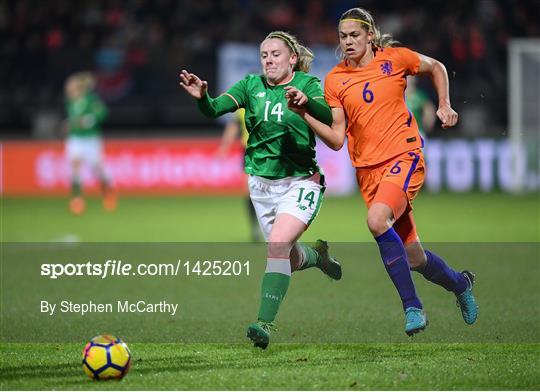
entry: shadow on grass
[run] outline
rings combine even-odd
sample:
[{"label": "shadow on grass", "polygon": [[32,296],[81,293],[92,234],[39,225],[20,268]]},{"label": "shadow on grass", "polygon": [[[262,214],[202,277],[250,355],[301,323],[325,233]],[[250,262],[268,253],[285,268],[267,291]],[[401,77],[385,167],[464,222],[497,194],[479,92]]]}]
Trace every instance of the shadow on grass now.
[{"label": "shadow on grass", "polygon": [[[45,378],[64,379],[74,375],[83,375],[82,363],[73,361],[47,365],[46,364],[40,365],[39,364],[12,366],[0,366],[0,381]],[[190,355],[180,355],[165,356],[157,358],[145,359],[134,359],[132,366],[132,372],[135,367],[137,372],[143,373],[164,371],[171,370],[192,370],[196,364],[201,363],[196,356]],[[207,361],[200,365],[209,366]]]},{"label": "shadow on grass", "polygon": [[[244,345],[230,346],[222,346],[217,345],[211,350],[200,352],[181,353],[184,348],[179,347],[177,352],[169,355],[149,354],[134,358],[131,371],[142,375],[147,374],[165,372],[198,372],[210,369],[217,370],[250,370],[287,367],[291,366],[302,367],[305,363],[307,367],[328,366],[328,357],[332,357],[332,365],[344,364],[352,362],[377,364],[392,359],[400,359],[406,361],[421,361],[426,357],[433,358],[434,354],[433,350],[426,350],[424,345],[361,346],[355,345],[319,345],[315,347],[285,344],[277,344],[265,351]],[[49,378],[66,381],[70,377],[83,375],[83,371],[79,361],[69,361],[50,365],[42,364],[34,364],[14,366],[0,366],[0,381],[44,379]],[[444,352],[456,354],[467,349],[459,345],[444,346]]]},{"label": "shadow on grass", "polygon": [[82,372],[82,365],[71,362],[64,363],[49,365],[31,365],[9,366],[4,366],[0,367],[1,372],[0,381],[22,379],[41,378],[46,377],[61,378],[65,378],[66,376],[76,372]]}]

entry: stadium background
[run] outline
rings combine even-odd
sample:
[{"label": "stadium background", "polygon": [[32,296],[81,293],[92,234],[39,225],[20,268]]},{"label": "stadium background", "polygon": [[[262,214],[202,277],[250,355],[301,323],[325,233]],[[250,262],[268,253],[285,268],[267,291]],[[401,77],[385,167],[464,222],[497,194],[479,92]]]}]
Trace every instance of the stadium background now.
[{"label": "stadium background", "polygon": [[[122,139],[107,143],[108,165],[120,192],[126,194],[238,193],[244,183],[240,169],[241,152],[236,148],[221,162],[212,154],[224,123],[206,119],[196,110],[190,97],[179,89],[177,74],[182,67],[191,70],[208,80],[212,94],[219,94],[247,72],[259,72],[257,45],[268,31],[279,29],[290,31],[315,50],[314,73],[322,78],[335,63],[336,29],[335,22],[343,11],[360,3],[349,1],[218,1],[202,1],[195,4],[179,1],[76,1],[55,0],[51,1],[3,1],[0,10],[0,33],[2,37],[2,52],[0,100],[0,128],[3,141],[3,194],[7,196],[65,195],[69,176],[60,143],[9,143],[9,139],[38,141],[59,139],[64,110],[63,83],[68,75],[79,70],[93,70],[98,78],[97,92],[109,105],[110,113],[103,127],[106,139]],[[360,2],[372,11],[383,32],[389,32],[412,49],[441,60],[449,70],[452,104],[461,116],[456,129],[443,130],[437,125],[428,131],[426,153],[429,167],[426,189],[432,191],[510,191],[514,188],[513,149],[509,142],[509,120],[508,43],[515,37],[538,37],[539,29],[533,18],[539,6],[537,1],[520,2],[483,0],[470,3],[427,2],[420,8],[410,1]],[[320,145],[319,158],[329,180],[329,193],[350,194],[355,192],[354,178],[344,150],[337,155]],[[535,192],[539,187],[537,151],[523,151],[527,161],[522,189]],[[418,85],[435,101],[436,97],[428,79],[421,78]],[[91,173],[85,173],[85,182],[92,184]],[[533,83],[539,71],[533,69]]]},{"label": "stadium background", "polygon": [[[412,346],[402,335],[399,305],[378,261],[359,252],[352,256],[345,252],[342,260],[348,275],[356,278],[331,287],[317,280],[316,272],[301,274],[292,286],[277,339],[288,344],[275,346],[266,357],[242,344],[149,345],[125,335],[134,325],[113,331],[134,344],[136,378],[132,375],[113,389],[278,389],[539,389],[538,333],[539,243],[538,144],[529,144],[524,188],[515,193],[509,120],[508,44],[514,38],[540,38],[539,2],[502,0],[413,2],[409,1],[225,1],[122,0],[110,1],[0,1],[0,132],[2,143],[1,241],[13,250],[19,242],[248,242],[251,235],[244,203],[245,181],[240,168],[242,153],[238,143],[224,159],[215,156],[224,122],[208,120],[197,111],[192,100],[178,87],[178,71],[185,67],[207,79],[214,96],[243,69],[253,73],[257,58],[257,45],[271,29],[288,30],[316,51],[315,67],[321,71],[332,62],[337,39],[336,22],[343,10],[359,5],[372,11],[382,31],[391,33],[408,47],[443,61],[449,71],[452,104],[461,116],[457,128],[443,131],[437,124],[427,135],[428,180],[415,205],[421,239],[450,253],[455,268],[476,267],[482,315],[472,334],[465,331],[447,294],[420,281],[417,287],[431,299],[435,323]],[[113,213],[102,211],[98,198],[91,198],[84,216],[72,216],[68,210],[68,173],[59,126],[64,116],[63,84],[67,76],[82,69],[96,72],[99,92],[111,111],[104,125],[108,166],[120,191],[119,209]],[[95,325],[79,320],[66,320],[67,325],[49,325],[55,343],[36,343],[48,330],[35,331],[24,310],[26,298],[14,289],[10,297],[19,298],[12,309],[3,308],[2,342],[2,389],[89,389],[98,387],[80,382],[79,353],[84,341],[97,333]],[[365,221],[365,213],[345,151],[337,154],[320,147],[320,158],[331,184],[319,217],[302,238],[309,242],[321,237],[333,242],[365,243],[366,254],[376,254]],[[336,319],[332,335],[351,345],[297,344],[303,324],[320,326],[317,333],[324,336],[325,320],[311,324],[316,311],[304,317],[306,292],[313,295],[307,309],[316,309],[318,284],[329,295],[324,308],[340,310]],[[252,313],[235,312],[245,319],[256,310],[258,281],[235,291]],[[18,286],[4,269],[2,285],[36,293],[33,278]],[[112,296],[128,287],[108,285],[99,295]],[[204,331],[210,342],[220,341],[219,327]],[[84,175],[93,197],[98,189],[89,171]],[[154,281],[147,293],[157,296],[166,287]],[[421,79],[419,85],[435,100],[429,80]],[[475,248],[474,261],[460,257],[462,250]],[[522,305],[508,324],[505,317],[517,302]],[[13,343],[10,333],[28,336],[27,342]],[[194,289],[210,293],[217,289],[208,283]],[[376,335],[362,336],[375,325],[382,326]],[[367,312],[348,312],[349,299],[354,297],[353,307]],[[83,297],[86,284],[70,288]],[[80,338],[76,341],[61,334],[69,330]],[[437,379],[424,377],[443,368]],[[198,342],[196,329],[187,341]],[[219,61],[230,54],[237,62]],[[227,331],[238,340],[243,332]],[[149,335],[154,331],[151,320],[147,320]],[[167,286],[169,296],[179,289]],[[228,323],[245,326],[234,318]]]}]

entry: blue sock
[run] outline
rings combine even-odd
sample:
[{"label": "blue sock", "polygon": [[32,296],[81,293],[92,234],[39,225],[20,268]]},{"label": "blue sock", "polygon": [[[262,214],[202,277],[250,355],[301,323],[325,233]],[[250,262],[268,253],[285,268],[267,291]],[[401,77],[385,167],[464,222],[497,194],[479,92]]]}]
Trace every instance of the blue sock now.
[{"label": "blue sock", "polygon": [[456,294],[461,294],[467,287],[467,282],[463,275],[449,267],[438,255],[427,250],[425,250],[427,261],[425,268],[420,273],[428,280]]},{"label": "blue sock", "polygon": [[402,301],[404,310],[410,307],[422,309],[422,304],[416,294],[409,267],[405,248],[401,239],[394,229],[391,228],[383,234],[375,238],[378,244],[381,256],[387,272],[394,284],[399,294]]}]

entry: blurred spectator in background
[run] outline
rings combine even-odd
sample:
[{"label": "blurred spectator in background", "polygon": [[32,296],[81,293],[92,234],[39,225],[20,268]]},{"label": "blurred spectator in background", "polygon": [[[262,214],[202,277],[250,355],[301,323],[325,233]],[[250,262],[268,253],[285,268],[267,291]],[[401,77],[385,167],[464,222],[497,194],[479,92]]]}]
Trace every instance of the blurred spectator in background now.
[{"label": "blurred spectator in background", "polygon": [[[177,68],[197,68],[213,86],[217,72],[216,57],[220,44],[231,41],[257,43],[272,29],[286,29],[310,46],[323,45],[334,46],[336,36],[334,26],[342,11],[359,5],[358,0],[299,0],[294,2],[279,0],[231,0],[216,2],[208,0],[118,0],[106,1],[88,0],[75,2],[67,0],[5,0],[0,3],[0,51],[3,60],[0,64],[0,126],[4,131],[29,130],[35,116],[44,111],[60,112],[62,97],[59,92],[67,76],[80,69],[94,69],[98,78],[98,91],[114,110],[107,121],[112,129],[169,127],[175,133],[179,127],[210,127],[217,132],[214,122],[191,110],[189,99],[176,93],[174,88]],[[418,52],[428,52],[448,65],[453,101],[463,120],[453,135],[473,132],[477,135],[492,136],[503,135],[507,121],[507,48],[508,40],[515,37],[539,37],[540,0],[486,0],[445,2],[439,0],[419,3],[410,1],[390,0],[382,2],[363,0],[360,5],[373,11],[383,29]],[[467,117],[478,119],[468,123]]]},{"label": "blurred spectator in background", "polygon": [[101,96],[109,102],[114,102],[128,95],[130,91],[132,83],[131,73],[125,68],[126,51],[116,38],[111,37],[107,43],[96,51],[95,59],[95,63],[97,67],[98,83],[98,90]]}]

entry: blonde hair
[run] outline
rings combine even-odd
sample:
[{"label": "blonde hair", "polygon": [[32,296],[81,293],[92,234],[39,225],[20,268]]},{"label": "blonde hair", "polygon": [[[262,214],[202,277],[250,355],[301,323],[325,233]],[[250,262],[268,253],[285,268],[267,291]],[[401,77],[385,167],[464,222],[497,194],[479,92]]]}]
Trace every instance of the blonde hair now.
[{"label": "blonde hair", "polygon": [[95,87],[96,83],[96,79],[92,73],[88,71],[83,71],[70,75],[66,83],[68,83],[72,81],[77,83],[81,85],[82,89],[86,93],[92,91]]},{"label": "blonde hair", "polygon": [[291,51],[297,55],[298,59],[293,70],[298,71],[309,72],[310,68],[314,58],[314,53],[308,47],[301,45],[296,37],[286,32],[280,31],[273,31],[267,35],[265,39],[269,39],[273,38],[282,40]]},{"label": "blonde hair", "polygon": [[376,24],[373,17],[370,12],[362,8],[352,8],[341,15],[339,23],[340,23],[346,20],[351,20],[359,22],[362,28],[367,32],[373,32],[373,38],[371,43],[375,50],[379,48],[391,47],[399,45],[399,41],[394,40],[391,34],[382,34]]}]

